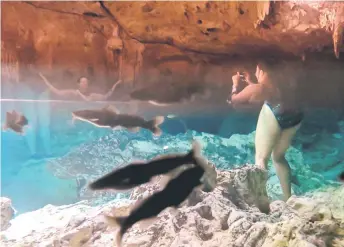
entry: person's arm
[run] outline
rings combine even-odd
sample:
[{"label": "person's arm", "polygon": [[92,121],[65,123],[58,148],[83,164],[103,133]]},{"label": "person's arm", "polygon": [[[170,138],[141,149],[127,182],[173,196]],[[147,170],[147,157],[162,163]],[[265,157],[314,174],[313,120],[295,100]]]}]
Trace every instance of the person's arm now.
[{"label": "person's arm", "polygon": [[[242,80],[241,80],[239,72],[236,73],[236,74],[232,76],[232,80],[233,84],[232,86],[232,90],[228,99],[227,100],[228,103],[232,104],[233,99],[236,100],[236,103],[248,103],[248,99],[244,99],[247,98],[247,93],[242,94],[242,92],[246,89],[244,88],[243,90],[241,86],[239,89],[240,84]],[[239,93],[241,95],[238,97]]]},{"label": "person's arm", "polygon": [[45,76],[43,76],[40,72],[39,75],[43,80],[49,89],[49,90],[55,94],[62,96],[75,96],[77,94],[76,90],[60,90],[51,85],[51,83],[47,80]]},{"label": "person's arm", "polygon": [[232,104],[244,104],[251,103],[252,94],[254,93],[251,86],[248,86],[245,88],[240,92],[235,91],[235,89],[232,90],[232,94],[231,99]]},{"label": "person's arm", "polygon": [[119,84],[123,81],[122,80],[118,80],[107,93],[103,95],[103,94],[92,93],[88,98],[88,100],[95,101],[107,100],[113,93],[118,84]]},{"label": "person's arm", "polygon": [[256,84],[252,84],[248,86],[245,89],[238,93],[234,92],[233,94],[232,92],[231,104],[232,104],[234,108],[239,109],[246,109],[244,108],[251,109],[249,108],[254,109],[261,107],[261,106],[264,102],[266,95],[260,86]]},{"label": "person's arm", "polygon": [[232,92],[230,93],[234,94],[232,93],[237,93],[239,91],[240,77],[239,72],[237,72],[233,77],[232,75],[232,81],[233,83],[232,88]]}]

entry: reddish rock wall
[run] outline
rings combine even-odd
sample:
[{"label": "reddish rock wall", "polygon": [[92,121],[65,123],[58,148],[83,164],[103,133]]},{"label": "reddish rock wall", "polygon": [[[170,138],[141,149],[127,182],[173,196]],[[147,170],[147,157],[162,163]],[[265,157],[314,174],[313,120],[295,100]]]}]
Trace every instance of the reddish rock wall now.
[{"label": "reddish rock wall", "polygon": [[164,93],[172,82],[174,87],[194,82],[209,86],[224,96],[231,86],[230,77],[237,69],[244,67],[253,68],[257,58],[272,54],[281,58],[299,62],[304,59],[302,66],[304,75],[302,83],[305,98],[317,105],[327,103],[331,100],[331,105],[343,105],[344,79],[344,57],[339,55],[343,48],[344,4],[339,2],[260,2],[105,2],[101,4],[97,2],[2,2],[2,64],[8,63],[4,54],[12,54],[12,64],[18,62],[18,66],[12,66],[11,74],[18,73],[20,80],[39,82],[36,71],[42,71],[54,84],[61,88],[75,87],[75,80],[82,75],[90,77],[101,92],[106,89],[121,76],[126,84],[136,89],[153,84],[158,94]]}]

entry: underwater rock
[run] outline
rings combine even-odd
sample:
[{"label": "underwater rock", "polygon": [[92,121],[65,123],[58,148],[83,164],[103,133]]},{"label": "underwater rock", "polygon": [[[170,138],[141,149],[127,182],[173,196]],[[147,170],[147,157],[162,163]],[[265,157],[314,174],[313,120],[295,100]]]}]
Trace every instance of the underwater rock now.
[{"label": "underwater rock", "polygon": [[2,238],[1,246],[12,246],[17,243],[20,246],[80,246],[84,243],[88,242],[92,242],[99,238],[101,232],[106,231],[107,225],[102,214],[110,214],[115,207],[117,211],[123,211],[133,202],[126,200],[121,201],[113,201],[98,207],[90,207],[84,200],[75,204],[56,207],[52,205],[48,205],[36,211],[20,215],[13,220],[13,226],[3,233]]},{"label": "underwater rock", "polygon": [[12,208],[12,203],[10,199],[5,197],[0,197],[0,204],[1,222],[1,228],[0,226],[1,231],[6,230],[10,225],[10,221],[13,217],[15,213],[15,211],[13,207]]},{"label": "underwater rock", "polygon": [[[215,135],[190,131],[176,136],[164,134],[157,139],[152,138],[147,131],[141,131],[135,135],[121,131],[115,131],[100,137],[96,136],[91,140],[73,149],[64,156],[48,161],[48,168],[56,177],[67,179],[75,179],[75,177],[82,177],[89,181],[94,180],[117,167],[124,165],[136,160],[148,160],[158,155],[170,153],[179,153],[188,152],[190,148],[190,140],[197,139],[203,146],[202,153],[217,169],[226,170],[241,167],[245,164],[250,164],[254,162],[254,140],[255,132],[245,135],[234,134],[229,138],[222,138]],[[344,152],[340,151],[344,144],[330,134],[324,133],[317,143],[318,147],[311,148],[306,151],[299,147],[302,140],[296,139],[296,145],[289,148],[286,157],[292,169],[292,190],[294,194],[299,195],[333,183],[332,171],[340,168],[343,163],[339,161]],[[88,200],[98,204],[108,198],[128,197],[128,194],[116,194],[110,190],[95,192],[83,187],[79,192],[80,200]],[[272,200],[279,200],[282,196],[282,191],[273,166],[270,159],[267,187],[268,197]],[[332,149],[331,153],[325,154],[323,150],[328,150],[328,142],[334,145],[340,149]],[[137,192],[138,196],[142,197],[142,192]],[[339,134],[344,137],[344,133]]]},{"label": "underwater rock", "polygon": [[[166,209],[157,217],[156,221],[148,225],[135,224],[123,237],[123,247],[140,246],[140,247],[175,246],[243,247],[250,246],[254,247],[287,246],[295,247],[300,246],[344,246],[344,228],[343,201],[341,196],[344,192],[344,187],[332,187],[300,197],[296,196],[291,197],[286,203],[282,201],[275,201],[270,204],[270,214],[262,213],[252,202],[260,192],[266,197],[265,185],[267,178],[264,172],[252,166],[246,166],[232,171],[218,171],[218,186],[210,193],[199,191],[196,200],[190,196],[191,203],[185,203],[176,210]],[[123,216],[128,214],[131,207],[135,204],[135,200],[114,201],[94,207],[87,206],[85,201],[72,205],[56,207],[49,205],[37,211],[20,215],[11,221],[12,225],[2,235],[1,246],[88,246],[93,247],[114,246],[115,229],[109,227],[101,215],[110,214],[116,216]],[[132,198],[138,197],[143,190],[153,192],[158,186],[159,180],[143,185],[133,191]],[[254,181],[251,185],[248,181]]]},{"label": "underwater rock", "polygon": [[[219,184],[227,188],[227,196],[235,203],[236,201],[241,204],[236,204],[236,206],[243,209],[248,208],[253,205],[257,207],[261,211],[267,213],[269,212],[269,201],[267,193],[266,186],[268,176],[267,172],[260,169],[254,166],[245,166],[245,167],[234,169],[229,172],[222,172],[222,179],[220,178]],[[245,202],[246,205],[243,205],[242,202]]]}]

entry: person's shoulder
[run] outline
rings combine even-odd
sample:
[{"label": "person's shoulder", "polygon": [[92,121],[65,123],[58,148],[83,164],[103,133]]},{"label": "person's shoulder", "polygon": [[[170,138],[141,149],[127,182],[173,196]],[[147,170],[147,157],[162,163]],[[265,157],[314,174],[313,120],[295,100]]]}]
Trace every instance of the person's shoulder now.
[{"label": "person's shoulder", "polygon": [[275,88],[271,86],[263,84],[257,84],[260,86],[256,87],[263,92],[267,93],[271,92],[275,90]]},{"label": "person's shoulder", "polygon": [[264,86],[261,84],[252,84],[248,85],[245,89],[246,89],[250,91],[252,91],[259,92],[264,90]]},{"label": "person's shoulder", "polygon": [[251,94],[251,101],[255,101],[257,102],[264,101],[271,93],[270,91],[265,85],[261,84],[253,84],[249,85],[250,88],[248,89],[250,94]]}]

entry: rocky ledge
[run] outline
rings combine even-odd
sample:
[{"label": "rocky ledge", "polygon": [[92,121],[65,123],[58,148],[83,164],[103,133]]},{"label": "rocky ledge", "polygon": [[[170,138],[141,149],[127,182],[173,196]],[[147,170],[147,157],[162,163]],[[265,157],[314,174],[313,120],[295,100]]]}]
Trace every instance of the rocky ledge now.
[{"label": "rocky ledge", "polygon": [[8,198],[0,197],[0,209],[1,221],[0,228],[2,230],[6,230],[10,225],[10,221],[13,217],[15,213],[15,211],[13,207],[12,208],[12,203],[10,199]]},{"label": "rocky ledge", "polygon": [[[196,191],[176,210],[167,209],[150,225],[139,223],[127,232],[123,240],[123,246],[133,247],[164,246],[192,247],[206,246],[210,247],[231,246],[259,247],[286,246],[305,246],[309,247],[344,246],[344,187],[332,187],[302,196],[293,196],[287,202],[275,201],[268,205],[268,199],[266,190],[267,174],[252,166],[245,166],[240,168],[227,171],[218,171],[218,186],[211,192]],[[9,228],[1,233],[1,246],[115,246],[114,241],[116,230],[108,226],[103,215],[110,214],[118,216],[127,214],[134,203],[157,189],[158,179],[152,183],[143,185],[132,191],[130,199],[110,202],[104,205],[93,207],[87,205],[84,201],[71,205],[57,207],[50,205],[36,211],[20,215],[12,220]]]}]

